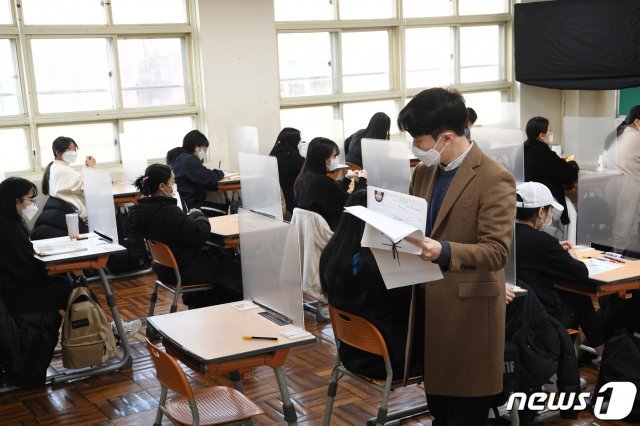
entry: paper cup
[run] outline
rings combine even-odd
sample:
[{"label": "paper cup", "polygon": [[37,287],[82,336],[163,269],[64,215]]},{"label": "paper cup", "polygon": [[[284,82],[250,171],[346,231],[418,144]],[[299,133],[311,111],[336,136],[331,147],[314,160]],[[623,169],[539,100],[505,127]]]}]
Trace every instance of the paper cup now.
[{"label": "paper cup", "polygon": [[78,214],[74,213],[70,214],[66,214],[66,222],[68,230],[68,236],[72,239],[77,239],[79,236],[79,219]]}]

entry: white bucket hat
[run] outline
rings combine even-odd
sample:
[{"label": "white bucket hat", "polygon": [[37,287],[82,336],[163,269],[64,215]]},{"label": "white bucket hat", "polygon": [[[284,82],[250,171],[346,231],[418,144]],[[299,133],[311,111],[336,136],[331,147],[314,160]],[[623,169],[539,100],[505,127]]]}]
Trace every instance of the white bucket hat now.
[{"label": "white bucket hat", "polygon": [[516,202],[516,207],[527,208],[535,208],[544,207],[550,204],[556,211],[561,212],[565,209],[563,206],[555,200],[550,191],[545,185],[537,182],[526,182],[517,186],[516,193],[522,198],[522,202]]}]

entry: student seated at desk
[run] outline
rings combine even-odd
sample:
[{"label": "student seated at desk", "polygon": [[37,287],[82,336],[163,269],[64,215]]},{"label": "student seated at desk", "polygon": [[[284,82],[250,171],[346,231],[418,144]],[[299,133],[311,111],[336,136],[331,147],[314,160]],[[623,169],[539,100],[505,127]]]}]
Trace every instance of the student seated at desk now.
[{"label": "student seated at desk", "polygon": [[338,164],[339,149],[336,143],[329,139],[321,137],[315,137],[309,144],[306,158],[300,174],[297,178],[294,187],[295,207],[312,211],[319,214],[324,218],[331,229],[335,230],[344,208],[345,203],[349,195],[346,189],[350,183],[350,179],[354,179],[357,183],[354,191],[366,186],[367,171],[363,170],[347,173],[347,179],[343,179],[342,184],[327,176],[333,165]]},{"label": "student seated at desk", "polygon": [[591,345],[601,357],[604,342],[603,325],[596,312],[590,297],[560,290],[554,288],[554,281],[564,280],[571,281],[586,281],[588,277],[588,269],[584,263],[577,259],[573,246],[567,241],[560,241],[541,230],[551,224],[553,208],[562,211],[563,207],[555,201],[549,189],[543,184],[536,182],[527,182],[517,186],[517,210],[515,230],[516,254],[516,267],[518,278],[530,286],[545,307],[548,313],[559,321],[567,328],[581,327]]},{"label": "student seated at desk", "polygon": [[[88,232],[87,221],[87,212],[84,195],[83,176],[81,172],[70,166],[76,162],[78,154],[78,145],[72,138],[61,136],[52,141],[52,149],[55,159],[46,167],[42,180],[42,193],[50,196],[45,205],[42,213],[37,219],[32,235],[34,239],[40,239],[58,237],[67,235],[65,215],[69,213],[77,213],[80,219],[80,232]],[[87,156],[84,163],[85,167],[95,167],[96,159],[91,156]]]},{"label": "student seated at desk", "polygon": [[[241,270],[238,262],[216,252],[215,248],[205,245],[210,236],[211,228],[208,218],[199,210],[193,209],[187,214],[177,206],[177,201],[173,196],[174,175],[169,165],[153,164],[147,167],[144,175],[135,180],[135,185],[144,196],[129,211],[127,230],[132,233],[141,235],[148,240],[157,240],[169,246],[178,264],[183,284],[216,284],[216,288],[210,291],[187,294],[183,295],[183,301],[190,309],[235,301],[242,298]],[[173,270],[154,264],[153,268],[162,282],[175,285],[175,276]]]},{"label": "student seated at desk", "polygon": [[64,276],[49,276],[43,263],[36,259],[25,221],[31,219],[38,210],[35,204],[37,189],[33,183],[20,177],[9,177],[0,184],[0,234],[3,238],[3,242],[0,246],[0,300],[7,307],[0,309],[0,363],[8,375],[11,384],[21,387],[32,387],[44,384],[46,373],[58,340],[58,332],[62,319],[57,310],[66,308],[68,298],[74,284]]},{"label": "student seated at desk", "polygon": [[382,112],[376,112],[371,118],[366,129],[361,129],[350,136],[344,141],[345,157],[345,161],[348,163],[353,163],[361,168],[363,167],[361,142],[363,138],[389,140],[390,121],[390,117]]},{"label": "student seated at desk", "polygon": [[[361,247],[360,243],[366,222],[346,212],[341,218],[335,231],[322,253],[320,260],[320,275],[323,293],[327,296],[329,304],[337,308],[364,318],[377,327],[386,342],[395,379],[403,378],[411,293],[410,286],[387,290],[382,277],[370,249]],[[350,371],[359,373],[371,378],[384,379],[386,375],[382,357],[364,352],[342,343],[338,349],[343,363]],[[424,324],[424,320],[417,320],[415,324],[411,372],[421,376],[423,371],[422,364],[424,357],[423,332],[417,327]],[[355,191],[346,202],[347,206],[361,205],[366,206],[366,190]],[[423,309],[417,308],[418,313],[423,313]]]},{"label": "student seated at desk", "polygon": [[280,132],[274,145],[269,155],[277,158],[279,180],[280,186],[283,193],[286,205],[286,210],[291,214],[294,207],[294,183],[301,170],[305,160],[299,152],[298,145],[301,140],[300,130],[287,127]]},{"label": "student seated at desk", "polygon": [[224,177],[224,172],[216,169],[212,170],[206,168],[203,164],[209,146],[209,142],[205,135],[197,130],[193,130],[184,135],[182,147],[177,147],[167,152],[166,162],[173,170],[175,174],[175,180],[180,197],[188,209],[199,209],[202,207],[217,207],[206,201],[206,195],[205,190],[215,190],[219,181]]}]

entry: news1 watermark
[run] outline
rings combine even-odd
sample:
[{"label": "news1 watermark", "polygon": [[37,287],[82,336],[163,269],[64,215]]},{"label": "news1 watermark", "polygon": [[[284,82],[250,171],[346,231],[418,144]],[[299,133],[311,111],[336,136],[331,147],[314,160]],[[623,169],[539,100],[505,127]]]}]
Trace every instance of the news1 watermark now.
[{"label": "news1 watermark", "polygon": [[[593,406],[593,412],[596,418],[603,420],[621,420],[628,416],[631,412],[637,392],[636,384],[629,382],[609,382],[603,386],[595,396],[595,402]],[[510,395],[507,404],[507,410],[527,408],[532,411],[541,411],[547,407],[551,410],[563,410],[572,409],[578,411],[587,409],[592,394],[588,392],[574,393],[567,393],[563,392],[555,393],[536,392],[530,395],[520,392],[516,392]]]}]

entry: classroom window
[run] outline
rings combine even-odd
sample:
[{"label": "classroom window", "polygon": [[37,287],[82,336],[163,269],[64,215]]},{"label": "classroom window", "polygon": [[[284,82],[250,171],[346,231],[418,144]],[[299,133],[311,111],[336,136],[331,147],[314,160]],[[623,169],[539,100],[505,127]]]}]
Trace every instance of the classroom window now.
[{"label": "classroom window", "polygon": [[5,172],[18,172],[30,170],[30,158],[25,128],[0,128],[0,146],[5,153],[11,153],[11,155],[4,155],[0,156],[0,171]]},{"label": "classroom window", "polygon": [[411,28],[406,30],[405,35],[406,57],[406,86],[412,88],[427,87],[452,84],[454,80],[454,47],[455,43],[454,34],[454,29],[450,27],[430,27],[428,28]]},{"label": "classroom window", "polygon": [[185,134],[194,128],[194,117],[166,117],[155,119],[133,120],[125,120],[122,127],[123,131],[120,137],[122,152],[129,154],[132,159],[137,160],[141,160],[156,159],[164,163],[167,151],[175,147],[182,145],[182,140]]},{"label": "classroom window", "polygon": [[477,15],[490,14],[509,13],[509,4],[508,0],[458,0],[459,15]]},{"label": "classroom window", "polygon": [[[499,98],[510,99],[513,86],[512,75],[506,70],[512,34],[507,30],[512,20],[510,0],[274,0],[280,67],[280,100],[282,125],[296,126],[296,122],[284,121],[294,115],[292,111],[310,111],[314,107],[324,108],[330,105],[335,120],[342,120],[345,136],[365,127],[371,115],[380,110],[390,115],[393,124],[390,131],[392,135],[399,132],[395,124],[398,108],[423,89],[436,86],[451,87],[463,93],[496,93]],[[376,108],[376,101],[389,107]],[[300,120],[307,125],[307,117],[301,115]]]},{"label": "classroom window", "polygon": [[187,15],[185,0],[110,0],[114,24],[152,24],[175,23],[187,23]]},{"label": "classroom window", "polygon": [[430,17],[449,16],[453,14],[453,1],[449,0],[431,0],[427,1],[421,0],[403,0],[403,13],[405,18]]},{"label": "classroom window", "polygon": [[504,91],[488,91],[482,92],[465,93],[464,96],[466,105],[473,108],[479,116],[475,125],[486,126],[495,126],[507,124],[513,124],[515,117],[510,117],[515,111],[515,106],[504,103],[508,101],[508,92]]},{"label": "classroom window", "polygon": [[292,127],[301,131],[302,140],[308,142],[315,137],[320,136],[329,137],[319,132],[318,124],[326,128],[324,124],[332,122],[335,118],[335,108],[332,106],[313,106],[315,107],[292,108],[281,109],[280,113],[281,127]]},{"label": "classroom window", "polygon": [[338,4],[339,8],[340,19],[345,20],[353,20],[391,18],[395,16],[394,0],[340,0]]},{"label": "classroom window", "polygon": [[0,145],[22,150],[10,164],[0,166],[11,172],[39,172],[52,160],[51,143],[59,135],[69,136],[77,141],[84,155],[94,155],[100,165],[120,163],[123,157],[121,135],[125,128],[138,138],[144,133],[152,146],[139,153],[144,159],[163,158],[166,153],[165,147],[179,145],[184,134],[196,126],[201,108],[194,91],[200,86],[194,68],[195,60],[192,47],[194,30],[189,13],[196,5],[194,0],[15,0],[0,0],[0,138]]},{"label": "classroom window", "polygon": [[496,25],[488,25],[490,26],[460,27],[460,77],[461,83],[471,83],[485,81],[496,81],[501,79],[501,59],[502,46],[500,33],[501,31],[500,27]]},{"label": "classroom window", "polygon": [[126,108],[184,104],[187,99],[187,72],[184,60],[184,40],[180,38],[167,39],[163,38],[154,38],[152,39],[132,39],[118,40],[119,62],[122,87],[123,106]]},{"label": "classroom window", "polygon": [[44,169],[53,159],[52,144],[55,139],[60,136],[65,136],[70,137],[77,143],[79,155],[75,165],[81,166],[84,162],[86,156],[90,155],[96,158],[97,164],[106,163],[112,163],[119,160],[116,148],[116,140],[115,123],[111,122],[104,123],[94,123],[74,125],[73,124],[50,126],[43,126],[38,128],[38,135],[41,157],[41,164]]},{"label": "classroom window", "polygon": [[112,71],[108,58],[108,41],[104,38],[76,38],[72,39],[35,39],[31,40],[39,112],[44,113],[100,110],[113,108],[114,104],[111,87],[112,81]]},{"label": "classroom window", "polygon": [[274,0],[275,17],[276,21],[297,21],[320,20],[329,20],[334,18],[334,10],[332,2],[325,0]]},{"label": "classroom window", "polygon": [[365,128],[368,124],[371,117],[377,112],[385,112],[391,119],[391,126],[390,133],[395,134],[399,132],[395,119],[399,113],[398,102],[391,100],[385,100],[383,101],[360,102],[348,103],[343,104],[344,130],[345,138],[360,129]]},{"label": "classroom window", "polygon": [[[350,32],[342,34],[342,83],[344,92],[361,92],[390,89],[389,66],[389,39],[387,31],[376,31],[374,32]],[[378,46],[371,50],[370,46]]]},{"label": "classroom window", "polygon": [[102,0],[23,0],[22,7],[25,25],[103,25],[107,22]]},{"label": "classroom window", "polygon": [[17,60],[15,52],[15,42],[10,39],[0,39],[0,115],[17,115],[22,113],[22,109],[19,84]]},{"label": "classroom window", "polygon": [[329,32],[318,32],[314,33],[304,33],[278,34],[280,81],[280,91],[281,97],[309,96],[333,93],[331,36]]},{"label": "classroom window", "polygon": [[12,24],[13,20],[10,5],[9,0],[0,0],[0,25]]}]

